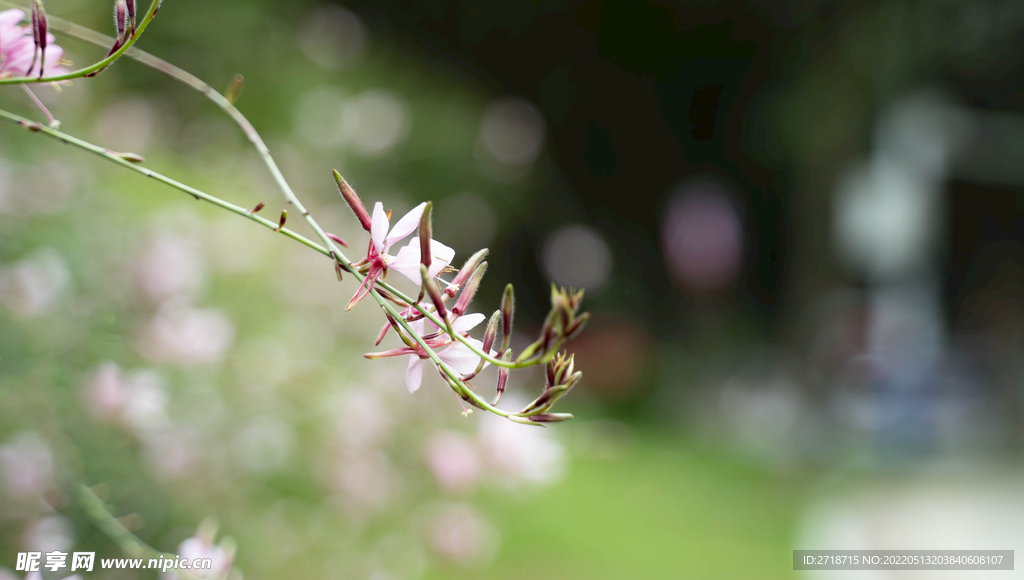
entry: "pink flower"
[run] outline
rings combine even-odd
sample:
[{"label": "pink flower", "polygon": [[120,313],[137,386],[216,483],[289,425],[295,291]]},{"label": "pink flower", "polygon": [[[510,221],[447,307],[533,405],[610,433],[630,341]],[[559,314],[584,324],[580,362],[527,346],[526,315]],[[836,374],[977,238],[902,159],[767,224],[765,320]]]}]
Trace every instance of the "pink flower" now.
[{"label": "pink flower", "polygon": [[[359,265],[370,264],[364,280],[347,306],[346,311],[351,308],[369,293],[378,278],[385,276],[389,269],[396,270],[419,285],[422,280],[420,272],[420,242],[418,236],[413,238],[408,245],[400,248],[396,257],[387,253],[391,246],[405,238],[418,228],[426,203],[421,203],[403,217],[389,230],[389,216],[379,201],[375,205],[370,228],[371,238],[366,257]],[[429,269],[429,276],[435,276],[450,264],[455,254],[454,250],[435,240],[431,240],[432,263]]]},{"label": "pink flower", "polygon": [[[461,375],[466,375],[475,371],[481,358],[463,343],[455,341],[443,331],[439,330],[434,324],[430,322],[431,334],[424,334],[427,320],[421,319],[408,323],[411,327],[437,355],[441,360]],[[406,377],[407,387],[410,393],[415,392],[421,386],[423,373],[423,360],[430,358],[418,344],[416,348],[406,347],[364,355],[368,358],[380,358],[411,355],[411,359],[407,368]],[[462,335],[478,349],[482,349],[482,342],[468,337],[469,331],[484,321],[485,316],[479,312],[459,317],[452,322],[452,327],[455,332]]]},{"label": "pink flower", "polygon": [[[19,25],[25,18],[25,13],[19,9],[0,11],[0,78],[11,77],[39,76],[40,59],[34,42],[32,27]],[[44,76],[54,76],[70,72],[61,65],[64,49],[54,44],[56,38],[51,34],[46,34]]]}]

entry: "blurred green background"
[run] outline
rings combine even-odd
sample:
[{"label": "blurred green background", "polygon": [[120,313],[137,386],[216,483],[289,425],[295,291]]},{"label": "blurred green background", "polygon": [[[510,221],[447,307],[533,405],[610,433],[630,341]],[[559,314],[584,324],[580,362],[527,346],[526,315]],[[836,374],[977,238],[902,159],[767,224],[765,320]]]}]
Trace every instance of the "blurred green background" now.
[{"label": "blurred green background", "polygon": [[[239,546],[230,575],[252,578],[791,578],[792,549],[1013,549],[1021,544],[1020,451],[1024,442],[1024,268],[1024,179],[1016,153],[1024,150],[1022,9],[1014,2],[415,2],[296,2],[167,0],[139,46],[221,88],[238,72],[246,77],[239,107],[259,129],[295,190],[326,229],[351,241],[353,259],[366,239],[338,195],[330,169],[340,170],[368,204],[379,200],[399,216],[423,200],[434,200],[434,237],[456,249],[456,265],[481,246],[491,247],[490,268],[475,309],[490,313],[507,281],[517,284],[519,334],[531,337],[546,314],[547,281],[586,287],[593,323],[572,345],[585,379],[562,405],[576,420],[535,430],[476,413],[466,418],[444,384],[431,378],[412,396],[404,389],[405,360],[364,360],[383,321],[369,300],[345,314],[353,283],[338,283],[328,261],[298,244],[69,147],[9,125],[0,132],[0,579],[17,578],[15,555],[26,550],[89,550],[106,559],[120,554],[70,497],[76,481],[99,486],[113,513],[150,545],[173,553],[209,517]],[[274,218],[285,203],[238,129],[201,95],[126,58],[95,79],[34,89],[69,133],[114,150],[139,153],[159,172]],[[49,0],[49,13],[110,33],[110,5],[89,0]],[[532,399],[544,378],[525,370],[509,386],[510,408]],[[97,47],[60,35],[69,59],[81,66],[103,56]],[[9,86],[0,95],[3,109],[40,119],[23,91]],[[154,577],[155,572],[96,571],[94,578]],[[294,215],[287,225],[311,237]]]}]

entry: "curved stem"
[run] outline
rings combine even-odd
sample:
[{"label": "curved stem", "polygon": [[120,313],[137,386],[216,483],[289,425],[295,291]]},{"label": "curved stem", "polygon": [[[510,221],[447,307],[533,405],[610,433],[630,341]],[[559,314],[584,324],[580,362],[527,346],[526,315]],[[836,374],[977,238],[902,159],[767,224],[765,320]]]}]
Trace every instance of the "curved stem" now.
[{"label": "curved stem", "polygon": [[[75,79],[84,77],[91,73],[97,73],[106,68],[132,47],[153,19],[159,8],[162,0],[153,0],[149,9],[129,39],[116,51],[102,60],[88,67],[62,75],[47,77],[22,77],[0,78],[0,85],[41,83]],[[48,21],[54,18],[48,17]]]}]

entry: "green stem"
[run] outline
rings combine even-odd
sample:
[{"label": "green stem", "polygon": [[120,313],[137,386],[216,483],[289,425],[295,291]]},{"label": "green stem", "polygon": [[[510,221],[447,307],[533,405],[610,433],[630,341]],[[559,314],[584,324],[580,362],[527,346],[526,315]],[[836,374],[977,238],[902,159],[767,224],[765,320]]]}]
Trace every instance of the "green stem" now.
[{"label": "green stem", "polygon": [[[162,556],[172,559],[178,558],[176,554],[164,553],[150,546],[135,535],[116,518],[107,508],[104,501],[100,498],[87,486],[80,483],[75,494],[79,505],[93,521],[95,525],[127,554],[133,558],[154,558],[158,559]],[[176,572],[188,578],[197,578],[185,570],[175,569]]]},{"label": "green stem", "polygon": [[[97,73],[106,68],[132,47],[156,15],[162,0],[153,0],[149,9],[130,38],[114,53],[100,61],[88,67],[62,75],[47,77],[17,77],[0,79],[0,85],[15,84],[23,84],[53,82],[81,78],[91,73]],[[48,21],[52,19],[48,17]]]},{"label": "green stem", "polygon": [[[202,200],[247,218],[273,230],[277,228],[279,224],[252,213],[248,210],[165,176],[140,165],[128,161],[112,151],[95,145],[4,110],[0,110],[0,118],[33,131],[45,134],[66,144],[74,146],[99,156],[113,163],[187,193],[198,200]],[[280,233],[330,257],[330,252],[312,241],[288,229],[281,229]]]},{"label": "green stem", "polygon": [[[125,553],[134,558],[142,558],[148,555],[158,558],[163,553],[153,548],[138,538],[107,510],[104,502],[87,486],[80,484],[77,491],[78,503],[86,513],[102,531],[116,543]],[[173,555],[163,554],[173,558]]]}]

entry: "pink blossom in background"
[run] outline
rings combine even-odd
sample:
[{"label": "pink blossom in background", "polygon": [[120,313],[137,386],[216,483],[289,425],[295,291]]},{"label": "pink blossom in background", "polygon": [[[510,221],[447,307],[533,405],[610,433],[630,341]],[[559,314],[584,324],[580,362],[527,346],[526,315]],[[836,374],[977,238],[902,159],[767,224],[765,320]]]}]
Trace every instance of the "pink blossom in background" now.
[{"label": "pink blossom in background", "polygon": [[170,571],[163,576],[171,578],[195,578],[215,580],[226,578],[232,566],[232,556],[221,546],[213,543],[210,539],[195,536],[186,539],[179,544],[177,551],[178,555],[191,561],[197,558],[209,558],[212,562],[211,568],[207,570],[188,570],[188,575],[176,570]]},{"label": "pink blossom in background", "polygon": [[519,425],[497,417],[483,417],[480,424],[479,441],[492,478],[499,484],[511,488],[544,486],[558,481],[565,472],[567,459],[564,447],[552,438],[550,430],[540,429],[521,429]]},{"label": "pink blossom in background", "polygon": [[188,307],[165,307],[160,310],[144,330],[138,344],[138,352],[151,361],[176,363],[185,365],[194,364],[207,364],[219,362],[233,343],[234,337],[234,327],[229,318],[218,309],[199,309]]},{"label": "pink blossom in background", "polygon": [[22,260],[6,268],[0,268],[0,302],[13,314],[22,318],[32,318],[50,313],[55,310],[71,281],[71,276],[64,259],[57,250],[50,248],[41,248]]},{"label": "pink blossom in background", "polygon": [[497,530],[471,506],[466,504],[452,504],[441,507],[427,523],[428,542],[435,553],[446,560],[469,566],[478,566],[486,564],[495,556],[500,540]]},{"label": "pink blossom in background", "polygon": [[[0,10],[0,78],[7,77],[39,76],[40,59],[36,58],[33,65],[33,56],[38,53],[35,46],[31,27],[19,25],[25,18],[25,13],[19,9]],[[56,76],[70,72],[60,64],[65,51],[55,44],[55,37],[51,34],[47,34],[47,46],[45,50],[44,76]]]},{"label": "pink blossom in background", "polygon": [[484,466],[474,440],[461,433],[448,431],[435,434],[428,441],[424,455],[428,467],[442,489],[450,493],[464,493],[473,489],[482,477]]},{"label": "pink blossom in background", "polygon": [[52,452],[44,439],[37,433],[30,431],[24,431],[14,435],[0,446],[0,479],[4,483],[0,487],[5,495],[16,499],[38,494],[53,485],[54,465]]},{"label": "pink blossom in background", "polygon": [[704,294],[721,290],[733,281],[740,273],[742,259],[743,233],[739,215],[729,199],[728,191],[722,184],[707,178],[697,177],[686,182],[677,189],[676,197],[671,201],[662,220],[662,247],[668,270],[677,283],[694,292]]}]

